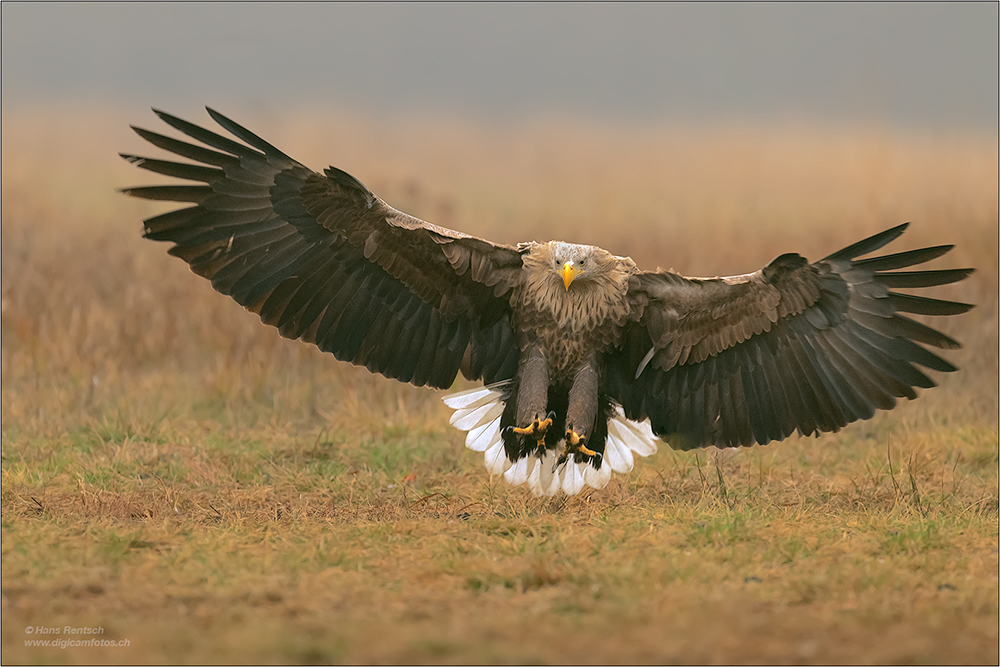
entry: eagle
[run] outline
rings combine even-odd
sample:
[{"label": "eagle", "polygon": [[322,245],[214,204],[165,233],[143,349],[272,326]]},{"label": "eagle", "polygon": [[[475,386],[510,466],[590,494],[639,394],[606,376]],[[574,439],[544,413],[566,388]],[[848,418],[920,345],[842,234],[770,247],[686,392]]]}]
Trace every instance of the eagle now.
[{"label": "eagle", "polygon": [[676,449],[741,447],[838,430],[935,384],[925,371],[952,372],[956,367],[924,346],[958,349],[958,341],[902,313],[939,316],[964,313],[973,306],[893,290],[947,285],[968,277],[973,269],[911,270],[950,251],[948,244],[865,258],[902,235],[907,223],[870,236],[812,263],[795,252],[781,255],[757,272],[729,277],[694,278],[663,270],[643,271],[631,260],[594,246],[555,241],[503,245],[429,223],[392,208],[355,177],[333,166],[318,174],[217,111],[207,111],[231,138],[154,109],[158,117],[188,138],[182,140],[133,126],[139,137],[187,162],[120,155],[135,166],[187,182],[122,189],[133,197],[191,204],[144,220],[144,237],[173,244],[168,252],[285,337],[306,341],[342,360],[412,385],[451,389],[459,374],[484,386],[444,397],[469,449],[483,453],[488,472],[544,496],[605,487],[613,474],[632,471],[635,457],[654,454],[661,439]]}]

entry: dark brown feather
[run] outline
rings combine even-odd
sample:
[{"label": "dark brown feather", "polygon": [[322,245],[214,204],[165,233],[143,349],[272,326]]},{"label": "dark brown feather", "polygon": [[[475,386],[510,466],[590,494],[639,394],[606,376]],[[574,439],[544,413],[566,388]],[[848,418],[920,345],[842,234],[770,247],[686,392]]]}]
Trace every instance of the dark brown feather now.
[{"label": "dark brown feather", "polygon": [[955,367],[917,343],[952,349],[959,344],[941,332],[899,314],[950,315],[966,312],[971,305],[893,292],[889,288],[943,285],[966,278],[972,269],[891,272],[939,257],[952,247],[940,246],[858,260],[901,235],[905,224],[863,240],[812,264],[797,255],[783,255],[757,273],[732,278],[692,279],[665,272],[640,273],[631,298],[642,307],[641,314],[623,337],[624,343],[608,363],[607,391],[632,419],[650,418],[655,433],[677,448],[748,445],[782,439],[796,431],[806,435],[837,430],[854,420],[872,417],[875,409],[891,409],[899,397],[916,398],[915,388],[935,385],[917,366],[951,372]]},{"label": "dark brown feather", "polygon": [[123,158],[144,169],[201,184],[128,188],[124,193],[147,199],[190,202],[197,205],[145,220],[146,237],[175,243],[170,252],[188,262],[193,270],[287,337],[305,339],[339,358],[414,384],[450,388],[458,372],[491,383],[514,376],[519,352],[511,329],[509,295],[522,264],[520,251],[420,221],[389,207],[352,176],[331,166],[323,175],[315,173],[221,114],[208,110],[214,119],[240,142],[156,110],[160,118],[204,147],[135,127],[137,133],[152,144],[200,164],[194,165],[122,154]]}]

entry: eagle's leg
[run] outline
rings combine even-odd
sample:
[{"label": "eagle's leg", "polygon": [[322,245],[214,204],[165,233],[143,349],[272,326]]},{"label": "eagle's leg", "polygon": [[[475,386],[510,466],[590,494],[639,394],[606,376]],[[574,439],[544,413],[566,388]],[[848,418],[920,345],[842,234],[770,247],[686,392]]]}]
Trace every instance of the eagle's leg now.
[{"label": "eagle's leg", "polygon": [[596,364],[592,362],[583,365],[576,372],[570,389],[566,423],[565,448],[558,461],[563,462],[571,454],[579,454],[595,457],[601,454],[586,445],[598,414],[598,372]]},{"label": "eagle's leg", "polygon": [[519,370],[516,415],[516,426],[511,430],[521,436],[529,436],[540,443],[544,440],[548,428],[552,425],[554,415],[547,413],[549,378],[548,364],[541,350],[536,346],[532,346],[523,353]]}]

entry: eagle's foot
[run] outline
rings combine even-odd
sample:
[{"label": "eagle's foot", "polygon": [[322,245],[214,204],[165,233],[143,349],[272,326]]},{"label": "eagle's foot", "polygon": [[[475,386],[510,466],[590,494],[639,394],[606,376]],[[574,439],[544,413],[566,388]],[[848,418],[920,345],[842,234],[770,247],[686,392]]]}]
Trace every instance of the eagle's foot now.
[{"label": "eagle's foot", "polygon": [[532,423],[525,427],[513,427],[512,429],[515,434],[523,436],[530,436],[539,441],[543,440],[548,428],[553,424],[554,413],[550,412],[548,416],[544,419],[535,418]]},{"label": "eagle's foot", "polygon": [[599,453],[587,447],[585,443],[586,437],[578,434],[571,428],[566,430],[565,439],[565,445],[564,450],[558,460],[558,464],[565,462],[571,454],[580,454],[593,457],[599,456]]}]

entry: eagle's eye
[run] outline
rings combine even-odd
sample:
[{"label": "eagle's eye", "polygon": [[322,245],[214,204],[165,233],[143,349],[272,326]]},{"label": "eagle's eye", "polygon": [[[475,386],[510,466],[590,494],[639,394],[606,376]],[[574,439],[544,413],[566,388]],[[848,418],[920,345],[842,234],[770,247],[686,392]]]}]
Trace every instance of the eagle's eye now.
[{"label": "eagle's eye", "polygon": [[583,266],[585,262],[585,259],[581,259],[579,262],[580,266]]}]

